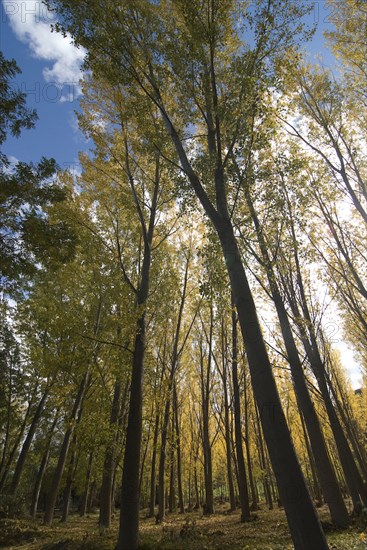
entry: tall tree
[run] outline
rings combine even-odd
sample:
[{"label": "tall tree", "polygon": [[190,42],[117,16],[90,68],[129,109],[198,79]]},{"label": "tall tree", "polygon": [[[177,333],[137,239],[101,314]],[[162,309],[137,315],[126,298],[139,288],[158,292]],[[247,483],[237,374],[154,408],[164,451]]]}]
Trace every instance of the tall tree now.
[{"label": "tall tree", "polygon": [[[48,2],[49,6],[57,8],[63,19],[63,24],[89,52],[88,62],[93,70],[123,87],[125,93],[140,96],[158,109],[177,156],[170,159],[177,164],[177,157],[185,177],[217,232],[227,267],[242,334],[246,348],[254,391],[269,452],[296,549],[329,548],[305,483],[289,433],[270,365],[251,290],[238,247],[231,218],[230,158],[239,140],[246,140],[248,126],[247,107],[254,101],[259,101],[265,87],[276,84],[275,71],[276,62],[302,32],[301,20],[306,11],[303,2],[259,2],[249,14],[242,3],[211,0],[198,5],[194,2],[166,2],[159,4],[143,1],[138,4],[127,1],[116,12],[114,5],[94,3],[86,5],[67,0],[60,2]],[[136,549],[137,541],[137,521],[122,513],[118,548]],[[254,46],[242,43],[245,29],[253,32]],[[135,508],[136,494],[128,494],[123,501]],[[187,146],[195,139],[195,157]],[[129,538],[124,523],[130,519]]]}]

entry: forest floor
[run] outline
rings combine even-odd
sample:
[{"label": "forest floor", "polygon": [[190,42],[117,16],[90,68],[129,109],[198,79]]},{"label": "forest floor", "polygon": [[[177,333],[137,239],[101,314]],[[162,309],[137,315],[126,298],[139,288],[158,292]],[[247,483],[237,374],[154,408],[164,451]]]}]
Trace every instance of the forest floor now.
[{"label": "forest floor", "polygon": [[[215,515],[207,517],[197,512],[189,513],[185,515],[169,514],[164,524],[156,525],[155,520],[142,517],[140,528],[141,536],[141,550],[289,550],[294,549],[289,536],[284,510],[269,511],[264,508],[256,513],[256,518],[248,523],[239,523],[239,512],[227,513],[225,505],[217,508]],[[0,524],[0,548],[17,550],[112,550],[116,544],[118,525],[118,514],[114,519],[111,530],[101,531],[98,527],[98,514],[82,518],[77,515],[71,515],[68,523],[61,523],[57,516],[52,527],[42,526],[41,519],[36,521],[1,519]],[[333,530],[329,524],[326,510],[321,509],[321,517],[325,525],[330,548],[334,550],[367,550],[367,527],[361,520],[342,531]]]}]

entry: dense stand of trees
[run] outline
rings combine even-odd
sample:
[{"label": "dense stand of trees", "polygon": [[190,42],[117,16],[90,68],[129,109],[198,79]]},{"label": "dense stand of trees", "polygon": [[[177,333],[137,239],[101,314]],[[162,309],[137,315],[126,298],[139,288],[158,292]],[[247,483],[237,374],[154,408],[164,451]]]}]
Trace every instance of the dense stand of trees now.
[{"label": "dense stand of trees", "polygon": [[[308,66],[297,49],[310,33],[302,24],[309,8],[301,2],[255,2],[248,8],[236,1],[110,2],[48,2],[59,14],[62,28],[89,51],[79,125],[94,144],[93,152],[81,155],[82,174],[75,180],[61,171],[52,185],[44,181],[56,167],[45,159],[36,168],[21,164],[12,172],[2,154],[1,231],[4,237],[2,274],[0,380],[0,505],[3,514],[42,513],[45,524],[52,524],[56,509],[67,522],[71,503],[83,515],[98,507],[100,528],[109,529],[116,506],[120,509],[119,550],[137,549],[141,509],[160,523],[171,512],[188,513],[194,509],[213,515],[218,502],[227,502],[230,512],[239,507],[243,523],[260,506],[283,505],[296,550],[328,549],[315,506],[326,502],[333,523],[342,528],[367,505],[366,237],[367,199],[365,63],[352,44],[366,42],[359,29],[366,24],[364,6],[349,0],[338,6],[335,31],[329,34],[330,44],[341,57],[342,74],[337,80],[326,69]],[[0,121],[0,140],[34,124],[35,114],[27,111],[23,95],[5,104]],[[364,372],[361,388],[354,393],[332,343],[335,336],[353,345]],[[1,58],[3,98],[10,99],[9,83],[17,67]],[[341,325],[330,334],[329,310],[338,311]]]}]

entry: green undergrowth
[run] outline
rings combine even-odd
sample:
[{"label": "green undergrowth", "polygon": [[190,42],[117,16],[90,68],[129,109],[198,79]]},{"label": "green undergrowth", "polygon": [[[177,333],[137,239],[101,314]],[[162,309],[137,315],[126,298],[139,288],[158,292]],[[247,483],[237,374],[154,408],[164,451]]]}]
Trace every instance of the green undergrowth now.
[{"label": "green undergrowth", "polygon": [[[214,516],[204,517],[198,513],[189,513],[185,515],[173,514],[167,515],[167,521],[156,526],[155,520],[142,517],[141,524],[141,550],[292,550],[293,546],[289,536],[284,510],[269,511],[264,508],[254,514],[254,520],[248,523],[239,523],[239,512],[228,513],[225,507],[220,507]],[[98,526],[98,515],[94,514],[88,517],[81,518],[77,515],[71,515],[68,523],[61,523],[57,517],[52,527],[42,526],[41,519],[34,521],[28,520],[0,519],[0,548],[31,550],[112,550],[116,544],[118,525],[118,517],[114,518],[111,530],[100,530]],[[345,531],[334,530],[328,522],[326,510],[321,510],[321,517],[324,523],[331,550],[367,550],[367,527],[360,521],[355,521]]]}]

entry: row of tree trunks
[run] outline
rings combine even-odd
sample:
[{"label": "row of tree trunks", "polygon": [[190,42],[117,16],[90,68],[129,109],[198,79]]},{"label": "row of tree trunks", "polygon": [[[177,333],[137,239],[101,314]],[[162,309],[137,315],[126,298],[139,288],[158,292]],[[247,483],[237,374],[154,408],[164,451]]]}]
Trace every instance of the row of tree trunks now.
[{"label": "row of tree trunks", "polygon": [[52,440],[59,417],[59,410],[57,410],[53,421],[49,431],[46,439],[44,451],[41,460],[37,473],[32,495],[30,510],[31,517],[34,519],[36,518],[38,504],[42,483],[45,472],[48,464]]},{"label": "row of tree trunks", "polygon": [[112,439],[106,449],[105,457],[104,461],[100,497],[99,526],[106,528],[111,528],[112,510],[113,488],[113,482],[116,465],[116,456],[117,450],[116,446],[118,437],[118,422],[120,414],[122,389],[120,380],[116,379],[114,386],[114,392],[110,415],[110,428],[112,431]]},{"label": "row of tree trunks", "polygon": [[8,454],[9,444],[9,440],[8,427],[6,433],[1,465],[0,470],[1,474],[0,483],[0,492],[3,491],[12,465],[27,427],[27,425],[37,393],[38,385],[36,385],[29,400],[22,423],[18,432],[14,443],[9,453]]},{"label": "row of tree trunks", "polygon": [[44,523],[51,526],[53,519],[55,506],[58,494],[59,487],[66,463],[69,450],[74,434],[75,429],[80,410],[81,410],[86,391],[88,387],[90,379],[90,370],[88,369],[81,380],[71,413],[68,422],[69,426],[65,432],[62,445],[60,451],[58,461],[53,476],[50,490],[48,495],[44,517]]},{"label": "row of tree trunks", "polygon": [[298,405],[305,422],[310,441],[313,456],[318,458],[316,465],[319,480],[334,523],[339,526],[347,526],[349,519],[348,514],[327,449],[321,426],[310,395],[292,329],[278,285],[269,254],[265,236],[248,189],[246,186],[245,193],[247,203],[256,232],[262,259],[262,264],[266,272],[271,295],[277,313],[290,367]]},{"label": "row of tree trunks", "polygon": [[236,306],[247,355],[255,398],[259,409],[260,417],[274,473],[276,477],[281,500],[284,506],[293,540],[296,550],[308,550],[312,548],[329,548],[322,530],[318,516],[308,491],[293,445],[281,405],[279,397],[257,315],[252,295],[244,269],[231,223],[223,220],[217,224],[217,230],[230,278],[234,301]]},{"label": "row of tree trunks", "polygon": [[[300,309],[294,298],[295,294],[291,292],[288,282],[283,279],[283,283],[292,312],[296,319],[305,319],[308,328],[301,322],[299,326],[300,335],[305,351],[321,392],[332,431],[338,451],[339,458],[352,500],[355,512],[360,512],[362,504],[367,505],[367,491],[338,417],[328,389],[325,365],[321,357],[319,346],[314,330],[303,281],[297,250],[295,249],[294,254],[297,282],[300,298]],[[293,237],[295,240],[294,227],[293,229]]]},{"label": "row of tree trunks", "polygon": [[[186,260],[186,262],[180,304],[176,324],[174,331],[172,350],[170,356],[171,357],[168,376],[167,387],[163,417],[163,421],[161,429],[161,440],[159,466],[158,483],[158,520],[162,522],[165,518],[165,511],[166,507],[165,500],[165,480],[166,458],[166,449],[169,425],[171,406],[173,398],[175,383],[175,377],[178,366],[179,358],[183,349],[179,349],[179,344],[181,333],[181,328],[187,292],[187,288],[189,272],[190,258],[190,253]],[[173,459],[171,456],[171,468],[173,468]],[[173,474],[172,469],[171,482],[172,486]],[[174,428],[171,433],[174,434]],[[172,501],[171,506],[172,509]]]},{"label": "row of tree trunks", "polygon": [[44,391],[33,416],[26,438],[24,442],[20,453],[18,459],[10,487],[10,493],[13,494],[15,493],[21,478],[21,477],[28,453],[32,443],[35,432],[42,415],[50,389],[49,384]]}]

